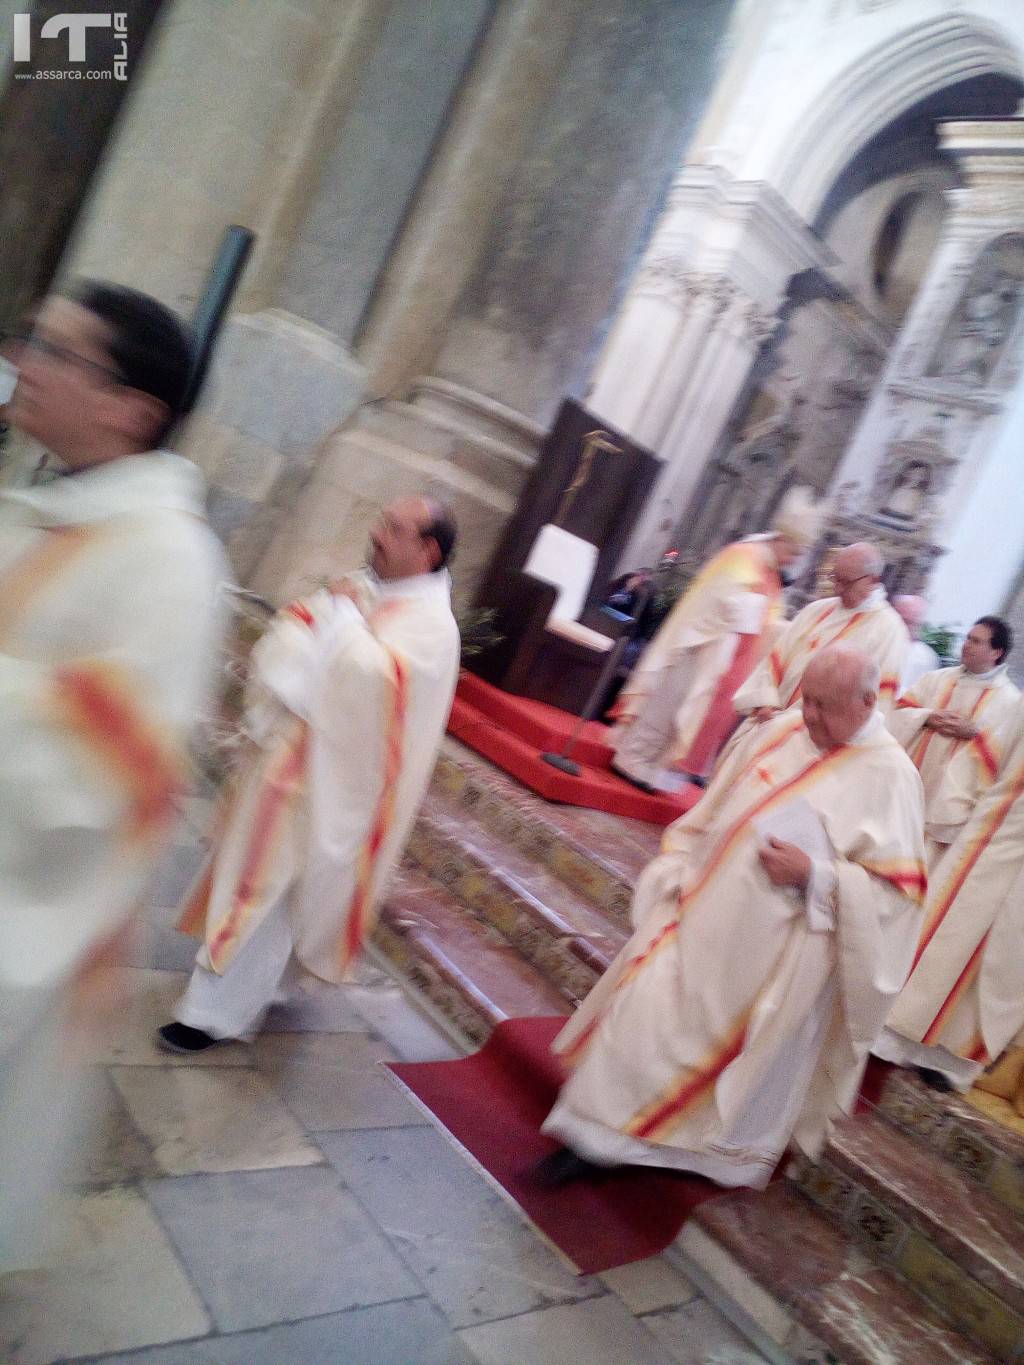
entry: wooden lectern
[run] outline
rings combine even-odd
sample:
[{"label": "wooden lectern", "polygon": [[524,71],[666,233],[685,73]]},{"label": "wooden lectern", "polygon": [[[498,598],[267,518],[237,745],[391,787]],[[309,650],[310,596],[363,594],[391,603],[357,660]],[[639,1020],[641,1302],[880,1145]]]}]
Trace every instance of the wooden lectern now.
[{"label": "wooden lectern", "polygon": [[500,642],[471,661],[472,670],[501,689],[579,713],[618,633],[624,628],[598,610],[625,544],[656,478],[659,463],[653,454],[602,423],[574,400],[564,401],[477,593],[475,606],[492,610]]}]

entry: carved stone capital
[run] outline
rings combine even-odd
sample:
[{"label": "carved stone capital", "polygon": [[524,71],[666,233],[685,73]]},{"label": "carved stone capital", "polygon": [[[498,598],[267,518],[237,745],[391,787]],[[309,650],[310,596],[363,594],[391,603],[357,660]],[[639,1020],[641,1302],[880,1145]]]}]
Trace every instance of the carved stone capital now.
[{"label": "carved stone capital", "polygon": [[698,278],[681,258],[669,256],[660,256],[647,260],[638,271],[634,286],[634,293],[639,296],[663,299],[683,310],[696,294],[695,282]]}]

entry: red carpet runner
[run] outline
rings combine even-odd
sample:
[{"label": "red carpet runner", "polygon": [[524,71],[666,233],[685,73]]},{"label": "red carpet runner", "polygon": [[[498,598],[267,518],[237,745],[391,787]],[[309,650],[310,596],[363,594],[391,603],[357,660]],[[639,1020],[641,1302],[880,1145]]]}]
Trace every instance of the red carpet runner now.
[{"label": "red carpet runner", "polygon": [[646,794],[609,771],[613,752],[607,743],[608,727],[590,721],[571,755],[581,766],[580,777],[571,776],[543,761],[541,754],[546,751],[560,753],[579,718],[549,705],[508,694],[469,673],[462,672],[447,729],[450,733],[548,800],[601,810],[663,826],[670,824],[694,804],[701,792],[691,785],[675,796]]},{"label": "red carpet runner", "polygon": [[392,1064],[390,1069],[431,1115],[512,1198],[534,1224],[581,1273],[595,1273],[658,1254],[673,1242],[690,1213],[703,1201],[728,1193],[699,1177],[652,1169],[610,1172],[603,1179],[579,1181],[551,1191],[533,1181],[532,1166],[559,1145],[538,1131],[552,1105],[563,1077],[559,1065],[548,1046],[565,1021],[564,1017],[511,1019],[499,1025],[480,1052],[451,1062]]}]

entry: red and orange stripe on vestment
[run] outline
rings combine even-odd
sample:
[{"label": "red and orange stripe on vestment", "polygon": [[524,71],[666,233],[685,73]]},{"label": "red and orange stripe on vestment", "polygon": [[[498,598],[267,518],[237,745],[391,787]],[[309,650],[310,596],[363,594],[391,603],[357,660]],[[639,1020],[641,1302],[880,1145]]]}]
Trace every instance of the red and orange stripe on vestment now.
[{"label": "red and orange stripe on vestment", "polygon": [[304,780],[308,747],[308,728],[296,721],[294,737],[269,761],[257,798],[246,847],[227,913],[208,936],[208,954],[215,971],[222,972],[229,951],[237,942],[253,910],[262,897],[265,873],[275,855],[293,798]]},{"label": "red and orange stripe on vestment", "polygon": [[390,702],[385,721],[385,761],[382,787],[369,832],[357,859],[355,888],[348,910],[339,956],[342,973],[347,975],[361,954],[369,928],[374,875],[381,850],[392,827],[405,746],[409,692],[409,677],[407,664],[395,650],[385,646],[389,655],[390,673],[388,693]]},{"label": "red and orange stripe on vestment", "polygon": [[626,1124],[623,1131],[644,1141],[655,1142],[668,1135],[683,1117],[706,1101],[723,1072],[739,1056],[744,1044],[751,1011],[747,1010],[734,1025],[725,1041],[694,1067],[686,1067],[681,1076],[662,1091],[657,1098],[640,1109]]},{"label": "red and orange stripe on vestment", "polygon": [[73,558],[97,540],[99,533],[95,525],[51,528],[22,555],[7,567],[0,577],[0,639],[4,638],[26,611],[31,600],[42,592],[52,580],[69,567]]},{"label": "red and orange stripe on vestment", "polygon": [[[988,930],[978,944],[950,992],[939,1008],[932,1022],[922,1036],[922,1042],[928,1046],[940,1045],[942,1031],[958,1005],[974,984],[980,971],[985,948],[989,938]],[[983,1056],[968,1055],[969,1060],[983,1061],[987,1063],[990,1059],[982,1041],[980,1040]],[[976,1042],[970,1048],[971,1053],[979,1051]],[[956,1054],[954,1049],[948,1048]]]},{"label": "red and orange stripe on vestment", "polygon": [[[857,613],[825,644],[820,644],[817,637],[810,640],[809,647],[813,653],[820,648],[831,647],[837,644],[849,635],[864,617],[866,613]],[[800,680],[796,685],[789,698],[783,705],[783,709],[789,709],[802,695],[802,675]],[[823,615],[805,634],[808,634],[819,625],[824,625],[825,621],[835,609],[833,605]],[[895,690],[895,680],[885,679],[880,683],[880,693],[887,690],[887,685],[891,683],[893,694]]]},{"label": "red and orange stripe on vestment", "polygon": [[[924,724],[909,755],[920,772],[926,755],[936,732]],[[947,708],[953,696],[958,680],[955,674],[947,683],[946,688],[934,707],[927,709],[934,710],[943,710]],[[903,696],[897,703],[898,709],[921,709],[920,703],[913,700],[908,696]]]},{"label": "red and orange stripe on vestment", "polygon": [[75,736],[129,796],[129,812],[124,834],[130,840],[148,837],[168,823],[173,816],[175,799],[185,782],[185,761],[182,752],[165,730],[155,724],[138,703],[138,686],[118,665],[98,660],[65,665],[54,670],[53,685],[48,704],[61,726]]},{"label": "red and orange stripe on vestment", "polygon": [[1024,790],[1024,763],[1022,763],[1014,781],[1008,784],[1007,791],[966,846],[928,913],[914,960],[912,972],[917,966],[981,856],[988,847],[1015,802]]},{"label": "red and orange stripe on vestment", "polygon": [[[703,873],[694,886],[681,895],[677,915],[636,958],[632,959],[616,982],[604,1011],[594,1019],[569,1048],[561,1054],[568,1065],[576,1065],[594,1035],[616,994],[636,978],[663,949],[674,940],[685,913],[697,897],[704,893],[728,856],[745,833],[751,821],[764,814],[781,799],[795,795],[819,775],[824,765],[833,765],[856,751],[854,746],[840,746],[817,756],[799,772],[775,790],[759,797],[753,805],[733,822],[706,863]],[[787,739],[794,730],[787,730]]]},{"label": "red and orange stripe on vestment", "polygon": [[918,860],[894,860],[887,862],[873,863],[857,859],[857,864],[873,875],[890,883],[899,891],[917,904],[923,904],[927,895],[928,877],[926,865]]}]

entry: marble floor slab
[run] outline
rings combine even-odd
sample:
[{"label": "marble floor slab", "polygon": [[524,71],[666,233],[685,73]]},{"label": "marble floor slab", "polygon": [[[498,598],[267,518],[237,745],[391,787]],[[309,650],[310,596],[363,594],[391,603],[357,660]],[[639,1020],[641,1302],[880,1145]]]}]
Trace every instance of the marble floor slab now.
[{"label": "marble floor slab", "polygon": [[392,1081],[381,1063],[394,1057],[385,1043],[355,1033],[307,1034],[264,1034],[253,1047],[259,1068],[295,1115],[310,1132],[353,1128],[386,1127],[426,1123],[426,1119]]},{"label": "marble floor slab", "polygon": [[653,1257],[646,1260],[625,1265],[598,1275],[599,1280],[623,1302],[633,1314],[644,1314],[690,1302],[699,1295],[697,1289],[683,1273],[663,1257]]},{"label": "marble floor slab", "polygon": [[413,1062],[451,1059],[460,1055],[457,1049],[409,1000],[395,980],[383,972],[377,972],[374,980],[360,980],[346,988],[349,1002],[366,1024],[384,1040],[394,1055],[404,1061]]},{"label": "marble floor slab", "polygon": [[179,1067],[191,1070],[200,1067],[253,1066],[252,1048],[240,1043],[227,1043],[193,1056],[180,1057],[159,1050],[155,1041],[158,1028],[173,1019],[173,1007],[185,989],[187,978],[183,972],[129,967],[125,972],[126,1004],[110,1021],[107,1038],[98,1060],[105,1065]]},{"label": "marble floor slab", "polygon": [[317,1164],[322,1159],[296,1119],[263,1077],[254,1071],[235,1068],[113,1067],[109,1071],[135,1125],[148,1141],[159,1169],[169,1175],[263,1169]]},{"label": "marble floor slab", "polygon": [[336,1313],[260,1329],[106,1358],[103,1365],[370,1365],[473,1365],[474,1361],[429,1302],[421,1298]]},{"label": "marble floor slab", "polygon": [[577,1276],[432,1126],[320,1135],[319,1144],[347,1184],[371,1213],[454,1326],[464,1326],[559,1303],[592,1297],[603,1291],[598,1280]]},{"label": "marble floor slab", "polygon": [[62,1358],[125,1350],[207,1333],[211,1326],[204,1307],[151,1208],[138,1192],[123,1188],[84,1194],[71,1202],[69,1232],[50,1269],[0,1276],[0,1359],[7,1365],[47,1365]]},{"label": "marble floor slab", "polygon": [[646,1328],[642,1319],[637,1319],[612,1295],[591,1302],[550,1308],[466,1329],[458,1333],[459,1339],[480,1365],[571,1365],[672,1365],[673,1358]]},{"label": "marble floor slab", "polygon": [[123,1097],[104,1068],[95,1068],[86,1087],[89,1104],[78,1161],[72,1172],[72,1178],[77,1185],[100,1186],[129,1183],[159,1175],[160,1169],[147,1142],[133,1121]]},{"label": "marble floor slab", "polygon": [[423,1290],[390,1248],[382,1234],[328,1166],[186,1177],[148,1182],[143,1187],[221,1331],[228,1332],[400,1299],[421,1297]]},{"label": "marble floor slab", "polygon": [[689,1303],[645,1316],[644,1325],[654,1334],[678,1365],[760,1365],[764,1357],[744,1340],[709,1301],[696,1298]]}]

